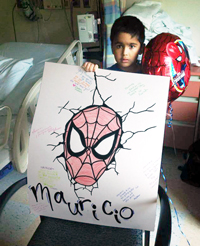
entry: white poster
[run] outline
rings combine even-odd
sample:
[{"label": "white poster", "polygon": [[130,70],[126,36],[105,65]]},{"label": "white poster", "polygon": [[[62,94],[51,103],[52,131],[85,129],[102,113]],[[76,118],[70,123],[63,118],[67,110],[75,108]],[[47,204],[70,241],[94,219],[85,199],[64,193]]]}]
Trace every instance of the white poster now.
[{"label": "white poster", "polygon": [[61,64],[46,63],[38,102],[31,130],[29,150],[28,182],[30,207],[32,212],[42,215],[70,220],[109,226],[150,230],[154,230],[156,207],[163,141],[169,84],[169,77],[154,76],[120,72],[98,69],[96,73],[84,71],[81,67]]}]

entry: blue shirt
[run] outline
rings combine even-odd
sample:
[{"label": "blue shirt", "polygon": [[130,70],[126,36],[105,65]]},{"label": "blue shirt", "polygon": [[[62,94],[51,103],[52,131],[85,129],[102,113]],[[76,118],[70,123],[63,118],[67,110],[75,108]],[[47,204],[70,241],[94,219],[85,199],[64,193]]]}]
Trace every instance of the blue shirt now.
[{"label": "blue shirt", "polygon": [[110,70],[119,71],[124,71],[122,70],[118,67],[117,63],[115,63],[115,64],[108,68],[106,69]]},{"label": "blue shirt", "polygon": [[[110,67],[106,68],[109,70],[120,71],[124,72],[126,71],[122,70],[119,68],[117,63],[116,63]],[[136,73],[142,73],[142,70],[141,70]]]}]

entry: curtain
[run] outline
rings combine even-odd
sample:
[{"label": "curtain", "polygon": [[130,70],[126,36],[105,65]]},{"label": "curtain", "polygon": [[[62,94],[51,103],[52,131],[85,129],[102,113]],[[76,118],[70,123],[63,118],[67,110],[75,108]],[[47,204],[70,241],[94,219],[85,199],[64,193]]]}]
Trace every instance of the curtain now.
[{"label": "curtain", "polygon": [[111,46],[110,35],[111,28],[115,20],[121,16],[121,11],[122,5],[124,8],[124,3],[122,3],[126,1],[120,0],[105,0],[103,1],[104,9],[104,25],[105,30],[104,35],[104,51],[103,64],[103,68],[105,68],[109,67],[115,63],[115,60],[113,55],[112,52]]}]

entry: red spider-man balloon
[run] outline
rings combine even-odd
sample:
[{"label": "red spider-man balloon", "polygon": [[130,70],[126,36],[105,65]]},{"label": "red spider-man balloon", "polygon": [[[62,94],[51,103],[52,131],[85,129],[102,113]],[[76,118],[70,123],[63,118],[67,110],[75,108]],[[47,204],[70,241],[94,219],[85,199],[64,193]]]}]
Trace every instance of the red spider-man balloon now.
[{"label": "red spider-man balloon", "polygon": [[143,68],[143,72],[147,74],[154,75],[170,76],[170,84],[168,100],[169,102],[173,101],[183,94],[185,90],[188,85],[190,77],[190,65],[189,56],[187,48],[183,42],[178,36],[168,33],[161,33],[151,40],[146,47],[144,53],[142,61]]}]

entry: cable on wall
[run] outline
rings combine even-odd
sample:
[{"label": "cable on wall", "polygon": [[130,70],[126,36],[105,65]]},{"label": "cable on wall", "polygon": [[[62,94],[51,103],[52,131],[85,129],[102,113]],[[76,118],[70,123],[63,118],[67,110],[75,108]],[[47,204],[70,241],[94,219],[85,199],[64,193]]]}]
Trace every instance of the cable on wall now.
[{"label": "cable on wall", "polygon": [[14,11],[17,5],[17,3],[15,3],[12,10],[12,20],[13,28],[14,32],[15,42],[17,42],[16,30],[15,25],[14,15]]},{"label": "cable on wall", "polygon": [[39,28],[39,20],[37,20],[37,27],[38,35],[37,42],[38,44],[40,39]]},{"label": "cable on wall", "polygon": [[74,0],[72,0],[70,4],[71,20],[71,24],[72,36],[75,41],[74,29],[73,16],[73,6]]},{"label": "cable on wall", "polygon": [[46,19],[42,19],[45,21],[49,21],[52,15],[52,8],[50,11],[49,17]]},{"label": "cable on wall", "polygon": [[[15,23],[14,12],[17,5],[17,3],[15,3],[12,9],[12,20],[13,28],[14,32],[15,42],[19,42],[17,40],[16,30]],[[37,24],[37,43],[39,43],[40,36],[39,33],[39,19],[36,20]]]},{"label": "cable on wall", "polygon": [[74,39],[74,35],[71,27],[69,22],[67,12],[64,6],[64,4],[63,0],[62,0],[63,10],[64,10],[65,18],[66,18],[68,27],[71,33],[73,39]]}]

